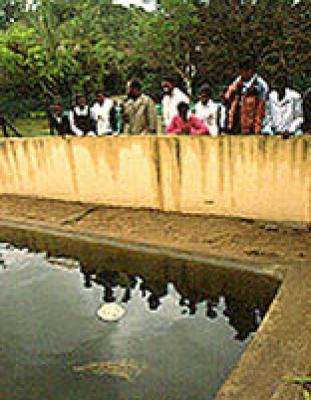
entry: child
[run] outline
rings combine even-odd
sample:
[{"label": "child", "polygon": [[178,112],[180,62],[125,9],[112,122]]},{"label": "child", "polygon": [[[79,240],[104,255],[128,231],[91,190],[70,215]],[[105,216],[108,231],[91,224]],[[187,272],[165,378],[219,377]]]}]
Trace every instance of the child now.
[{"label": "child", "polygon": [[180,102],[177,107],[178,114],[174,116],[167,130],[167,134],[183,135],[181,134],[190,135],[205,135],[209,134],[208,127],[198,118],[189,111],[189,105],[185,102]]}]

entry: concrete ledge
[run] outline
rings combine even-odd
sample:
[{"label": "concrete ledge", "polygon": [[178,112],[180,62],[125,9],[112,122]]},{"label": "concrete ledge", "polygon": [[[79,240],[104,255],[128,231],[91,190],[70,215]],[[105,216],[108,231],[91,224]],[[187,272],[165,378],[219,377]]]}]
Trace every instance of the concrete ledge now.
[{"label": "concrete ledge", "polygon": [[[220,270],[224,273],[237,272],[259,276],[266,280],[271,279],[279,283],[284,279],[287,269],[279,265],[268,264],[259,268],[253,263],[239,262],[225,258],[211,257],[194,252],[180,250],[162,246],[135,242],[122,239],[117,239],[103,235],[95,234],[88,232],[76,232],[69,231],[63,228],[52,228],[43,224],[33,223],[23,223],[16,221],[0,219],[0,241],[7,241],[19,246],[26,246],[35,251],[46,251],[56,256],[58,255],[79,258],[82,262],[89,263],[95,260],[88,260],[88,254],[91,250],[97,252],[100,246],[101,262],[107,257],[107,264],[115,256],[122,257],[125,263],[127,254],[132,254],[137,257],[142,256],[150,262],[159,268],[160,259],[165,260],[166,264],[173,261],[180,263],[178,264],[187,263],[193,265],[199,265],[207,268]],[[90,246],[87,252],[80,246]],[[98,267],[100,269],[100,262],[97,260]]]},{"label": "concrete ledge", "polygon": [[0,141],[0,194],[12,194],[64,200],[104,204],[124,207],[149,208],[186,213],[244,217],[254,219],[311,223],[311,137],[292,138],[287,140],[277,137],[240,136],[208,137],[128,136],[119,137],[77,138],[44,137],[23,139],[6,139]]},{"label": "concrete ledge", "polygon": [[300,266],[289,270],[278,294],[257,333],[216,398],[216,400],[266,400],[270,399],[277,400],[302,400],[302,389],[283,381],[285,376],[310,376],[311,368],[311,319],[310,315],[311,303],[311,266]]}]

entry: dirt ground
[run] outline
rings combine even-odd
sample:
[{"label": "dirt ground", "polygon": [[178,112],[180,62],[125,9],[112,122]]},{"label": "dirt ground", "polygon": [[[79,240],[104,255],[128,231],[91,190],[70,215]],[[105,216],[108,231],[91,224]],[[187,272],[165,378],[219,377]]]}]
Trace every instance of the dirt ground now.
[{"label": "dirt ground", "polygon": [[283,225],[265,222],[226,218],[211,216],[186,215],[175,213],[166,213],[154,210],[117,208],[107,206],[65,202],[61,201],[3,195],[0,199],[0,218],[18,221],[46,224],[56,227],[62,227],[67,230],[90,232],[133,241],[162,245],[205,254],[211,256],[262,263],[290,264],[300,262],[307,263],[311,262],[311,231],[305,226]]}]

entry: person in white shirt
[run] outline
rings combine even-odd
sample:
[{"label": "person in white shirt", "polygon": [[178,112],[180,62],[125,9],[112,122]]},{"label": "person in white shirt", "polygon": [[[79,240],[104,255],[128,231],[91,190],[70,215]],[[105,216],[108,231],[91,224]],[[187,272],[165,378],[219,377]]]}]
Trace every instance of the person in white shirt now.
[{"label": "person in white shirt", "polygon": [[73,134],[77,136],[95,136],[96,129],[96,125],[94,120],[91,115],[91,112],[86,100],[85,96],[81,95],[76,95],[76,104],[72,110],[69,115],[70,127]]},{"label": "person in white shirt", "polygon": [[286,75],[278,77],[275,83],[275,89],[270,92],[267,104],[264,127],[261,133],[272,135],[276,134],[291,135],[302,135],[303,115],[303,103],[302,96],[296,91],[288,87],[288,80]]},{"label": "person in white shirt", "polygon": [[184,102],[189,104],[190,100],[188,96],[181,91],[177,86],[176,88],[176,83],[174,78],[164,78],[162,81],[162,87],[164,94],[162,101],[162,106],[163,122],[165,127],[165,131],[166,131],[172,120],[178,113],[177,107],[179,103]]},{"label": "person in white shirt", "polygon": [[96,123],[96,132],[98,136],[116,134],[117,132],[117,126],[116,111],[114,102],[110,99],[106,97],[102,91],[98,91],[96,94],[96,101],[91,109],[91,116]]},{"label": "person in white shirt", "polygon": [[217,104],[210,98],[211,92],[209,86],[206,84],[201,87],[199,96],[199,100],[195,106],[195,112],[196,116],[204,122],[207,126],[209,130],[209,134],[212,136],[216,136],[219,135],[221,122],[223,118],[221,105]]}]

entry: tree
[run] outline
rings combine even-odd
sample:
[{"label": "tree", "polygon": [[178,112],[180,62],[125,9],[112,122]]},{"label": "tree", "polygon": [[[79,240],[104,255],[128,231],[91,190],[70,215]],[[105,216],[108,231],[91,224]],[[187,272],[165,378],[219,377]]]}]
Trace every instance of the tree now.
[{"label": "tree", "polygon": [[192,83],[197,73],[196,56],[198,44],[197,37],[197,33],[200,28],[200,21],[198,17],[198,6],[201,2],[193,0],[186,1],[174,0],[162,0],[159,3],[155,12],[142,14],[139,19],[135,41],[132,41],[132,46],[149,67],[158,68],[163,71],[167,71],[180,77],[186,87],[189,94],[192,94]]},{"label": "tree", "polygon": [[11,24],[17,21],[23,14],[26,9],[27,1],[25,0],[1,0],[0,3],[0,25],[1,29],[7,29],[10,25]]}]

